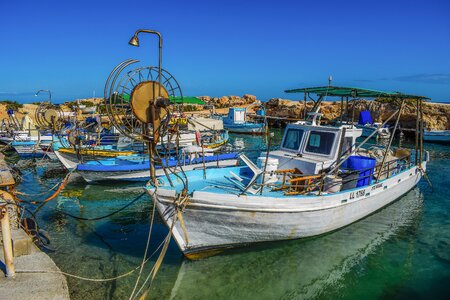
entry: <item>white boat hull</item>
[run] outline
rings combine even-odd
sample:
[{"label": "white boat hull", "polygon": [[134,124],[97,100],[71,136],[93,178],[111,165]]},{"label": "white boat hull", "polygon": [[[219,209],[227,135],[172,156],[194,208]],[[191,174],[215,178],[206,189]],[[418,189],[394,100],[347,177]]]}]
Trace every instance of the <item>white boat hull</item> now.
[{"label": "white boat hull", "polygon": [[[238,196],[234,194],[220,194],[196,191],[192,195],[182,213],[183,221],[187,234],[187,239],[184,233],[182,224],[178,221],[174,224],[173,235],[179,247],[187,257],[195,258],[198,253],[206,251],[252,243],[303,238],[319,235],[336,230],[359,220],[373,213],[402,196],[414,187],[423,176],[417,167],[413,167],[374,185],[326,195],[316,196],[266,197],[247,195]],[[176,198],[175,191],[159,187],[155,196],[157,208],[166,225],[170,228],[177,215],[174,204]],[[147,190],[151,195],[155,190]]]},{"label": "white boat hull", "polygon": [[78,161],[73,157],[69,154],[62,153],[56,150],[55,152],[54,150],[54,154],[56,157],[66,169],[70,171],[74,169],[75,169],[78,164]]}]

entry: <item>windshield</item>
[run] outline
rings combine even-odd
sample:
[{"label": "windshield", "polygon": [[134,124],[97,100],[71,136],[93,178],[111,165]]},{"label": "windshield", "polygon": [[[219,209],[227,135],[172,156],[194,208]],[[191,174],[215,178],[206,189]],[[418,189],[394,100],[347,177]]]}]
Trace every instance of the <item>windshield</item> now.
[{"label": "windshield", "polygon": [[304,131],[300,129],[288,129],[285,135],[284,141],[282,147],[287,149],[294,150],[298,150],[300,146]]},{"label": "windshield", "polygon": [[304,151],[319,154],[329,155],[331,152],[332,147],[334,142],[335,133],[331,132],[317,131],[311,131],[309,137],[308,142]]}]

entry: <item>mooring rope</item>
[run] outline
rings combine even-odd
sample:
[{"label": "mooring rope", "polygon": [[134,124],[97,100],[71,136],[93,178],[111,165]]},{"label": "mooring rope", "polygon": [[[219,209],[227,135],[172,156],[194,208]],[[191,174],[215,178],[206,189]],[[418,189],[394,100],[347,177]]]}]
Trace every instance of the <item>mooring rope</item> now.
[{"label": "mooring rope", "polygon": [[129,299],[130,300],[132,299],[135,293],[137,287],[140,281],[140,280],[145,263],[146,258],[150,243],[153,229],[153,226],[156,208],[156,202],[154,202],[153,205],[152,213],[151,217],[149,230],[148,233],[146,246],[143,257],[139,272],[138,278],[136,280],[134,287],[130,296]]},{"label": "mooring rope", "polygon": [[143,193],[142,193],[137,197],[127,204],[119,209],[114,211],[113,212],[103,216],[91,218],[86,218],[78,216],[73,215],[69,213],[59,210],[58,211],[58,212],[75,219],[77,220],[86,221],[97,221],[102,219],[107,218],[116,214],[131,206],[132,205],[142,198],[142,196],[146,194],[145,192]]},{"label": "mooring rope", "polygon": [[[59,274],[78,279],[86,281],[97,282],[105,282],[112,281],[126,277],[130,275],[140,268],[142,266],[140,265],[129,271],[114,277],[106,278],[95,278],[85,277],[78,275],[73,274],[66,272],[61,271],[43,270],[34,270],[20,269],[16,269],[16,273],[44,273]],[[164,244],[164,241],[159,244],[159,245],[155,250],[145,261],[146,264],[157,252]]]}]

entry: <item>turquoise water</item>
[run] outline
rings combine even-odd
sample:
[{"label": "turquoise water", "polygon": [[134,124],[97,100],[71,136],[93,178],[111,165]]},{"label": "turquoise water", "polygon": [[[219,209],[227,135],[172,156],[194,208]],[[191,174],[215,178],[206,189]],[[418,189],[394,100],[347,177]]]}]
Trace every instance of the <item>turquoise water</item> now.
[{"label": "turquoise water", "polygon": [[[425,145],[431,153],[431,161],[428,167],[428,174],[434,186],[434,192],[423,179],[419,186],[395,203],[361,221],[333,233],[313,239],[282,242],[237,249],[199,261],[186,261],[174,242],[170,244],[167,254],[156,278],[148,290],[148,299],[365,299],[393,298],[397,299],[446,298],[450,291],[450,147],[438,145]],[[106,215],[124,206],[142,193],[140,184],[87,185],[81,182],[71,182],[61,195],[47,204],[38,214],[38,220],[41,227],[46,230],[51,241],[49,254],[63,271],[77,275],[95,278],[115,277],[139,266],[144,252],[152,207],[149,198],[145,195],[133,205],[115,215],[99,221],[78,221],[60,212],[65,212],[86,218]],[[111,282],[90,282],[67,278],[72,299],[128,299],[137,277],[137,271],[133,275]],[[22,192],[35,193],[47,191],[53,184],[61,180],[63,174],[47,179],[42,177],[45,168],[38,167],[23,170],[23,181],[18,188]],[[232,136],[234,143],[249,149],[262,149],[267,142],[260,137]],[[158,217],[155,222],[151,242],[150,252],[154,251],[169,232]],[[147,275],[156,258],[152,258],[143,271],[141,285]],[[277,132],[272,145],[278,144],[281,135]]]}]

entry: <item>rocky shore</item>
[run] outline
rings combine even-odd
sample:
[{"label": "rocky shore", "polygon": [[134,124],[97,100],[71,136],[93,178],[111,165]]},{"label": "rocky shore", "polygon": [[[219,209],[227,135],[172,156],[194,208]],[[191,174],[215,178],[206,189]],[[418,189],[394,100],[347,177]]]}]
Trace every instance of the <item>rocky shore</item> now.
[{"label": "rocky shore", "polygon": [[[215,106],[217,113],[226,114],[229,107],[244,107],[256,101],[258,97],[248,94],[241,96],[224,96],[220,97],[200,96],[196,97],[206,102],[207,106],[197,105],[187,105],[188,111],[206,114],[210,113],[208,107]],[[348,116],[357,121],[360,110],[370,110],[374,121],[382,122],[398,109],[399,104],[392,102],[381,103],[376,101],[360,100],[349,104]],[[304,114],[305,108],[304,102],[278,98],[273,98],[265,103],[267,116],[289,119],[302,119]],[[450,130],[450,104],[424,102],[424,112],[425,128],[435,130]],[[341,108],[340,102],[322,102],[320,112],[324,114],[322,118],[325,122],[339,119]],[[413,102],[408,102],[403,111],[400,121],[401,128],[415,128],[416,124],[416,111]],[[34,104],[24,104],[16,109],[16,115],[19,119],[26,111],[32,119],[38,106]],[[8,105],[0,102],[0,118],[7,118],[7,111]],[[83,102],[91,102],[95,104],[101,103],[101,98],[82,99]],[[74,102],[65,102],[62,106],[63,110],[69,111]],[[311,110],[313,103],[309,101],[306,106],[307,111]]]},{"label": "rocky shore", "polygon": [[[378,122],[382,122],[386,119],[399,108],[399,103],[391,102],[383,103],[375,101],[362,100],[355,103],[350,102],[349,106],[348,115],[349,119],[358,120],[359,112],[363,110],[370,110],[374,121]],[[450,104],[443,104],[439,103],[425,102],[423,108],[424,121],[426,129],[439,130],[450,130]],[[302,118],[305,108],[304,102],[281,99],[276,99],[270,99],[266,104],[267,111],[265,115],[285,118]],[[401,128],[408,128],[415,129],[417,116],[415,106],[415,102],[407,102],[403,110],[400,120],[400,124]],[[338,120],[341,113],[341,107],[340,102],[322,102],[320,112],[324,114],[321,120],[328,121]],[[307,102],[307,111],[311,110],[313,103],[311,102]]]}]

